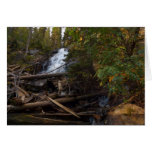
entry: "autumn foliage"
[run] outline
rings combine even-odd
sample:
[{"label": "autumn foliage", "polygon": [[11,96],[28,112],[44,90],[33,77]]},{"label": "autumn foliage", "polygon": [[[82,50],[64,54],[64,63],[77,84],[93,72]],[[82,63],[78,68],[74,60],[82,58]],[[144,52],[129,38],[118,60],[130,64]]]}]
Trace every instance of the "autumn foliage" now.
[{"label": "autumn foliage", "polygon": [[74,61],[74,63],[69,70],[69,75],[74,79],[78,78],[80,80],[87,82],[86,84],[89,85],[89,81],[88,80],[96,78],[99,83],[97,84],[102,88],[108,89],[109,96],[113,95],[118,96],[125,102],[130,101],[130,98],[135,96],[131,102],[144,103],[144,28],[136,27],[124,27],[118,28],[112,27],[108,28],[89,28],[85,27],[81,28],[75,28],[66,28],[64,40],[64,45],[69,48],[69,52],[67,60]]}]

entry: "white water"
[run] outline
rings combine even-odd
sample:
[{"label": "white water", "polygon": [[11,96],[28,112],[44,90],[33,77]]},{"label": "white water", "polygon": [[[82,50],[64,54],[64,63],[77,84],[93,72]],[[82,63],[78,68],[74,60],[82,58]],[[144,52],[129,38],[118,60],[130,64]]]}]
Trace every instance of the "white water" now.
[{"label": "white water", "polygon": [[66,29],[66,27],[62,27],[61,30],[61,38],[63,41],[65,31]]},{"label": "white water", "polygon": [[[64,48],[60,48],[56,54],[55,53],[53,57],[50,57],[49,62],[49,64],[46,70],[41,72],[42,73],[60,73],[65,72],[65,66],[63,66],[61,65],[65,65],[65,63],[64,58],[65,60],[67,53],[68,55],[68,49]],[[61,66],[63,67],[59,68]]]},{"label": "white water", "polygon": [[[65,65],[65,63],[64,58],[65,60],[67,53],[68,55],[68,49],[64,48],[60,48],[56,54],[55,53],[53,57],[50,57],[49,62],[47,69],[42,71],[41,73],[60,73],[65,72],[65,66],[61,66],[64,65]],[[63,47],[63,41],[65,30],[67,28],[63,27],[61,29],[61,44]],[[47,62],[42,65],[45,66]],[[52,27],[51,30],[52,32]]]}]

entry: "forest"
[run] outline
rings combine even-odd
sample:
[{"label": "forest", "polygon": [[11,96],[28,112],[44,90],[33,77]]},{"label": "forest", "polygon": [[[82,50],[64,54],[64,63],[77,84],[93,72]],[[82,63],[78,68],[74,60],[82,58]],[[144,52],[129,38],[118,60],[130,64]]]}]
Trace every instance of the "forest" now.
[{"label": "forest", "polygon": [[144,27],[8,27],[7,30],[7,121],[8,125],[144,125],[145,101],[145,66],[144,62],[145,54],[145,31]]}]

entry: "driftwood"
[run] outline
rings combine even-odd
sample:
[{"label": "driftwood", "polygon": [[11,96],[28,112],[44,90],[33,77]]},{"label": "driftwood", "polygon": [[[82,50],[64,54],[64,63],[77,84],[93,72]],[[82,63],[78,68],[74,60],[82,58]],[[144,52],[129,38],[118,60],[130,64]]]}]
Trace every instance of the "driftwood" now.
[{"label": "driftwood", "polygon": [[[11,111],[20,111],[28,109],[32,109],[38,107],[52,106],[52,103],[49,101],[37,101],[39,102],[29,103],[25,104],[21,106],[16,106],[8,105],[7,108],[8,112]],[[62,103],[72,102],[74,101],[86,99],[92,97],[99,95],[103,95],[101,94],[106,92],[99,92],[97,93],[91,94],[82,96],[65,98],[60,98],[56,99],[57,102]]]},{"label": "driftwood", "polygon": [[[19,76],[19,79],[22,80],[26,80],[39,79],[47,78],[56,77],[60,77],[65,75],[67,73],[58,73],[54,74],[39,74],[35,75],[23,76]],[[8,80],[14,80],[14,77],[8,77]]]}]

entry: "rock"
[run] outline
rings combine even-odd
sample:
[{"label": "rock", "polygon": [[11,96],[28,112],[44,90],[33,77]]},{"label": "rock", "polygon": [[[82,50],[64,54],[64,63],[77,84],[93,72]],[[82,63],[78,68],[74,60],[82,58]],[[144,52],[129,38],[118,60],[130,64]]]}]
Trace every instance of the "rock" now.
[{"label": "rock", "polygon": [[117,106],[112,110],[110,110],[107,114],[106,118],[105,119],[105,124],[110,125],[144,125],[144,109],[134,104],[124,103],[121,104]]},{"label": "rock", "polygon": [[98,98],[99,104],[99,106],[103,108],[104,107],[106,106],[109,100],[109,98],[105,96],[102,96]]},{"label": "rock", "polygon": [[53,52],[52,50],[52,54],[54,54],[58,53],[58,50],[54,50]]},{"label": "rock", "polygon": [[43,89],[47,87],[47,79],[42,79],[40,80],[30,81],[26,84],[26,88],[29,90],[36,92]]},{"label": "rock", "polygon": [[40,51],[38,50],[34,49],[36,50],[29,50],[29,54],[32,55],[34,55]]},{"label": "rock", "polygon": [[53,90],[54,92],[55,88],[52,82],[46,79],[40,79],[42,80],[37,80],[28,82],[26,85],[27,89],[32,91],[36,91],[35,92],[47,89],[47,90],[52,92]]},{"label": "rock", "polygon": [[110,105],[106,105],[105,108],[110,109]]},{"label": "rock", "polygon": [[47,79],[40,79],[42,80],[38,80],[29,82],[31,86],[38,87],[44,87],[47,83]]}]

